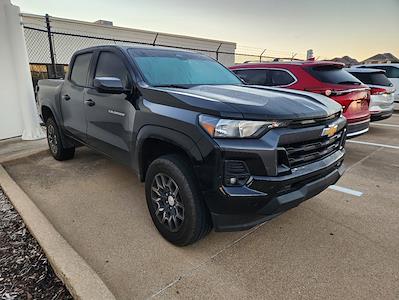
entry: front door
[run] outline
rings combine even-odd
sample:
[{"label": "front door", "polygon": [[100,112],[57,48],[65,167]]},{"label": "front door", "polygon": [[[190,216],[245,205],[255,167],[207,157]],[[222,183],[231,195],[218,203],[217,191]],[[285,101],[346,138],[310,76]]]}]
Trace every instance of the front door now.
[{"label": "front door", "polygon": [[[134,123],[135,109],[129,100],[130,93],[116,94],[101,93],[93,88],[88,88],[84,96],[85,109],[87,121],[87,130],[88,144],[100,151],[124,163],[130,163],[130,153],[132,142],[133,125]],[[127,90],[131,90],[131,79],[128,71],[119,53],[111,50],[99,52],[96,70],[93,77],[115,77],[120,79]]]}]

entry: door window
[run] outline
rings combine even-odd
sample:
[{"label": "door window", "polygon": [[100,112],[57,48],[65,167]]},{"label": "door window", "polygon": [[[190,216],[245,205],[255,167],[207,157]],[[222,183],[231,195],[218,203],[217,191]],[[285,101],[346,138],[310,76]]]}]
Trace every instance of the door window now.
[{"label": "door window", "polygon": [[119,56],[112,52],[101,52],[98,61],[96,70],[95,77],[112,77],[119,78],[122,82],[123,85],[127,90],[130,86],[129,77],[129,73],[125,65]]},{"label": "door window", "polygon": [[271,70],[270,68],[269,72],[270,80],[270,86],[285,86],[293,83],[294,81],[295,83],[295,78],[287,72],[283,70]]},{"label": "door window", "polygon": [[80,54],[76,56],[72,69],[70,80],[74,83],[80,86],[85,86],[87,82],[87,80],[88,72],[92,55],[92,53],[83,53],[85,54]]},{"label": "door window", "polygon": [[266,85],[266,70],[260,69],[247,69],[245,70],[233,70],[234,73],[239,77],[246,83],[252,85]]}]

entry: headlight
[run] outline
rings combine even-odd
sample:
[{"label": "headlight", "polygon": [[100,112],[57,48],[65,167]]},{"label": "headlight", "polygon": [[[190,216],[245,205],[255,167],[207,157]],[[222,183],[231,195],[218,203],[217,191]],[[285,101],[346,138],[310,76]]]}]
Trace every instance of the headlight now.
[{"label": "headlight", "polygon": [[256,137],[268,130],[276,127],[280,127],[284,125],[284,122],[272,121],[256,121],[240,120],[220,119],[212,116],[204,115],[200,115],[199,122],[202,128],[211,136],[217,138],[243,138]]}]

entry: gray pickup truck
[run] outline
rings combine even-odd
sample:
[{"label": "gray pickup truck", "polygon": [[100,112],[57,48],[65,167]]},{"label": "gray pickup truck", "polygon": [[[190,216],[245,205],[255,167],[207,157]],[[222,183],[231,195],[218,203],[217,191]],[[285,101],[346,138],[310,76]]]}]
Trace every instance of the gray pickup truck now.
[{"label": "gray pickup truck", "polygon": [[132,168],[145,183],[146,200],[152,220],[162,236],[172,243],[181,246],[193,243],[205,235],[213,228],[217,231],[244,230],[270,219],[316,195],[338,180],[343,172],[344,147],[346,134],[346,120],[342,115],[340,105],[324,96],[298,91],[245,85],[234,74],[214,60],[202,54],[168,48],[136,46],[100,46],[79,51],[73,55],[66,80],[39,80],[37,99],[41,116],[47,127],[48,144],[52,155],[58,160],[72,159],[77,145],[85,145]]}]

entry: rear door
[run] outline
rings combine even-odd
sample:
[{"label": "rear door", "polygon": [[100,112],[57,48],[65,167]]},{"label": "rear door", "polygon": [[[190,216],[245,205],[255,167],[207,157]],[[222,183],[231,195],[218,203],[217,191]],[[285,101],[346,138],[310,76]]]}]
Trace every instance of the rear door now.
[{"label": "rear door", "polygon": [[[131,102],[131,92],[119,94],[100,93],[91,84],[84,97],[87,122],[87,128],[88,144],[100,151],[112,157],[125,163],[128,163],[130,159],[130,150],[132,143],[132,136],[135,112],[135,109]],[[132,87],[132,79],[129,73],[127,60],[119,50],[110,48],[109,49],[100,51],[96,57],[97,62],[96,66],[93,70],[92,82],[95,77],[115,77],[121,79],[124,86],[127,91],[131,91]]]},{"label": "rear door", "polygon": [[88,74],[91,62],[93,56],[93,52],[87,52],[85,53],[81,53],[75,56],[72,62],[71,72],[69,73],[68,77],[65,81],[61,90],[61,111],[65,130],[82,141],[86,141],[86,126],[87,128],[83,99],[87,84]]}]

